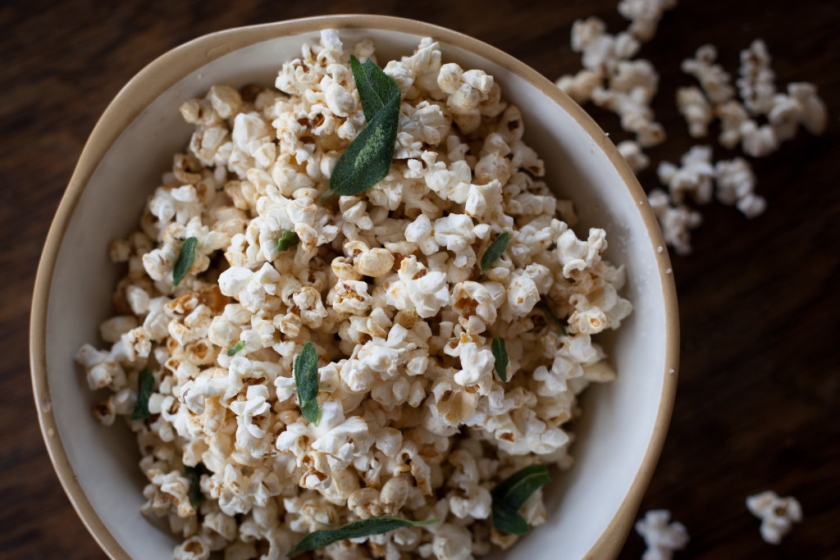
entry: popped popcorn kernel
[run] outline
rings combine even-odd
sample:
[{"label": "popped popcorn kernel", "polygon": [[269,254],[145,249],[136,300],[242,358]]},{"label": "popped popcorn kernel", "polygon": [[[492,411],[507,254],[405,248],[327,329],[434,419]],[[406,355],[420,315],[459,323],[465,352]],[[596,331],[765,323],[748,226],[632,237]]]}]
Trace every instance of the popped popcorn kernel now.
[{"label": "popped popcorn kernel", "polygon": [[793,524],[802,521],[802,509],[798,501],[793,497],[781,498],[771,491],[766,491],[746,498],[746,504],[749,511],[761,520],[760,532],[763,540],[770,544],[779,545],[785,536],[791,529]]}]

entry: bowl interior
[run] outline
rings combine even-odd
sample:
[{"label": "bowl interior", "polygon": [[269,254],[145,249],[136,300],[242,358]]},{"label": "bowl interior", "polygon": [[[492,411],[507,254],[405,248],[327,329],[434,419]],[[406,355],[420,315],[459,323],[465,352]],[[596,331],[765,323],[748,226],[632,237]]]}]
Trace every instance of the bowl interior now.
[{"label": "bowl interior", "polygon": [[[640,205],[602,146],[571,114],[559,107],[556,100],[499,63],[443,42],[444,60],[457,62],[465,68],[483,68],[501,83],[504,97],[519,106],[525,117],[525,140],[545,159],[547,181],[559,196],[573,200],[580,217],[578,235],[595,225],[608,231],[608,259],[626,265],[628,281],[625,293],[636,307],[620,331],[600,337],[618,371],[617,382],[591,388],[583,400],[584,416],[576,423],[575,466],[568,472],[557,475],[547,490],[549,521],[517,544],[512,555],[538,560],[581,559],[593,548],[618,512],[642,466],[656,426],[668,374],[665,287],[660,272],[663,257],[655,252],[659,234],[650,231],[641,217]],[[137,466],[139,456],[134,438],[122,423],[106,429],[93,419],[90,408],[96,400],[73,361],[76,350],[86,342],[98,342],[98,324],[111,315],[111,293],[117,279],[117,268],[107,260],[109,240],[127,234],[135,228],[145,201],[159,183],[161,173],[170,167],[172,154],[185,148],[192,128],[179,117],[178,105],[218,83],[240,86],[249,83],[271,84],[281,63],[298,55],[302,41],[318,41],[317,30],[293,36],[280,36],[233,51],[198,68],[166,90],[134,119],[97,165],[72,214],[55,263],[47,304],[46,353],[47,373],[57,430],[75,477],[100,519],[132,559],[170,558],[175,539],[139,515],[144,480]],[[412,52],[421,35],[384,29],[342,29],[345,46],[368,36],[375,41],[380,62]]]}]

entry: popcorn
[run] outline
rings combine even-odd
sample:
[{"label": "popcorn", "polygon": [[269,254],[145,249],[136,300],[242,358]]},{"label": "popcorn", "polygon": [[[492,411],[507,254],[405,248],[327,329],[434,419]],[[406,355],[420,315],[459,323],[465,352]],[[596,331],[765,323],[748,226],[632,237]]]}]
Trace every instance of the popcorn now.
[{"label": "popcorn", "polygon": [[665,241],[668,245],[672,246],[679,255],[686,255],[691,253],[692,249],[690,241],[690,230],[695,229],[702,223],[702,215],[683,205],[673,206],[668,195],[660,189],[654,189],[648,195],[649,202],[660,223]]},{"label": "popcorn", "polygon": [[789,96],[798,102],[801,107],[800,121],[811,134],[820,135],[824,132],[827,124],[827,112],[825,104],[817,95],[817,88],[813,84],[805,83],[792,83],[787,86]]},{"label": "popcorn", "polygon": [[652,39],[656,32],[659,21],[664,16],[664,11],[672,8],[677,4],[676,0],[621,0],[618,6],[618,10],[620,14],[632,22],[629,30],[632,35],[642,41],[648,41]]},{"label": "popcorn", "polygon": [[650,162],[649,158],[643,152],[639,144],[633,141],[623,141],[616,145],[619,152],[628,164],[633,172],[637,173],[647,168]]},{"label": "popcorn", "polygon": [[682,156],[680,168],[668,162],[661,162],[657,170],[660,182],[668,186],[672,201],[677,204],[681,204],[686,193],[690,194],[697,203],[706,204],[711,201],[713,192],[713,181],[715,170],[711,162],[712,152],[711,148],[707,146],[695,146]]},{"label": "popcorn", "polygon": [[573,99],[573,100],[582,105],[589,101],[592,93],[596,87],[602,86],[603,78],[599,73],[588,70],[582,70],[574,76],[564,75],[556,81],[556,86]]},{"label": "popcorn", "polygon": [[766,207],[766,202],[763,197],[753,194],[756,178],[748,162],[740,157],[732,160],[718,162],[715,166],[716,188],[716,196],[719,201],[728,205],[735,205],[749,218],[753,218],[761,214]]},{"label": "popcorn", "polygon": [[724,147],[730,149],[734,148],[741,140],[742,135],[741,128],[743,124],[749,121],[749,115],[740,103],[734,100],[730,100],[721,105],[718,105],[715,109],[715,113],[721,122],[721,133],[719,137],[719,143]]},{"label": "popcorn", "polygon": [[760,533],[764,541],[770,544],[779,545],[784,537],[791,530],[793,523],[802,521],[802,509],[798,501],[793,497],[781,498],[771,491],[765,491],[747,498],[746,503],[747,507],[752,514],[761,519]]},{"label": "popcorn", "polygon": [[700,89],[693,87],[687,88],[679,88],[677,91],[677,105],[689,125],[689,134],[693,137],[705,137],[708,132],[708,125],[714,119],[712,108],[707,101]]},{"label": "popcorn", "polygon": [[643,537],[648,548],[642,556],[642,560],[672,560],[674,550],[682,550],[689,543],[689,536],[685,526],[678,522],[669,523],[670,519],[670,512],[666,510],[650,510],[646,514],[644,519],[637,521],[635,528],[638,534]]},{"label": "popcorn", "polygon": [[772,107],[774,96],[776,92],[775,81],[775,74],[770,67],[771,59],[765,43],[758,39],[751,43],[748,49],[741,51],[740,55],[741,65],[739,69],[739,78],[736,82],[742,99],[747,110],[753,115],[768,114]]},{"label": "popcorn", "polygon": [[[181,539],[174,558],[207,558],[222,551],[227,559],[281,558],[307,533],[385,514],[417,520],[439,517],[443,522],[332,544],[323,551],[330,558],[417,557],[464,560],[489,552],[491,541],[508,546],[515,540],[490,531],[491,487],[523,464],[569,464],[570,435],[563,427],[577,412],[577,396],[588,384],[616,377],[591,334],[618,327],[633,307],[619,295],[625,272],[603,260],[607,233],[594,227],[582,240],[571,229],[577,218],[570,201],[557,200],[542,179],[546,165],[524,139],[525,125],[520,109],[504,100],[501,87],[485,72],[443,63],[439,43],[423,38],[415,53],[387,63],[384,70],[401,88],[401,104],[394,160],[387,176],[365,193],[323,199],[323,193],[341,153],[366,123],[347,55],[376,59],[371,40],[346,48],[336,31],[326,30],[277,73],[276,90],[218,85],[180,108],[186,121],[196,126],[186,153],[177,154],[147,204],[138,231],[108,247],[112,261],[128,263],[128,272],[115,289],[116,315],[100,325],[105,351],[85,344],[75,356],[92,390],[109,389],[91,412],[105,426],[122,416],[136,434],[146,486],[143,514],[162,518]],[[647,61],[630,60],[640,44],[630,33],[608,36],[601,22],[590,20],[576,25],[575,39],[588,67],[573,83],[578,99],[593,97],[617,110],[645,146],[663,137],[648,107],[659,78]],[[319,356],[317,404],[321,419],[313,424],[300,412],[294,362],[308,342]],[[132,422],[140,371],[148,367],[155,377],[146,420]],[[176,288],[171,277],[182,243],[190,236],[198,241],[189,273]],[[510,234],[509,248],[485,271],[479,259],[502,231]],[[491,347],[495,336],[507,340],[508,382],[499,380]],[[542,492],[535,493],[521,509],[530,526],[546,521]],[[562,336],[548,325],[537,304],[550,306],[569,326]],[[629,142],[621,150],[639,166],[646,160],[638,144]],[[637,5],[630,9],[641,30],[654,21]],[[278,251],[278,241],[292,231],[299,242]],[[195,508],[189,500],[196,482],[205,499]],[[740,192],[734,170],[725,189]],[[811,103],[808,92],[800,88],[796,103]],[[184,466],[201,469],[195,483]]]},{"label": "popcorn", "polygon": [[643,40],[649,39],[652,35],[662,11],[671,2],[661,3],[657,0],[623,0],[619,8],[630,19],[634,21],[629,33],[620,33],[615,36],[607,34],[604,22],[595,17],[576,21],[572,28],[572,50],[582,53],[582,63],[584,70],[574,76],[562,76],[555,84],[576,101],[582,103],[590,100],[597,105],[620,115],[622,129],[636,133],[636,141],[644,147],[654,146],[666,140],[662,125],[656,122],[649,105],[658,88],[658,76],[649,60],[632,60],[641,45],[633,33]]},{"label": "popcorn", "polygon": [[730,77],[721,66],[715,63],[717,56],[717,50],[711,43],[700,47],[696,52],[694,59],[687,59],[683,61],[681,67],[682,71],[695,77],[700,83],[703,91],[711,103],[717,106],[729,102],[733,97],[736,90],[732,87]]}]

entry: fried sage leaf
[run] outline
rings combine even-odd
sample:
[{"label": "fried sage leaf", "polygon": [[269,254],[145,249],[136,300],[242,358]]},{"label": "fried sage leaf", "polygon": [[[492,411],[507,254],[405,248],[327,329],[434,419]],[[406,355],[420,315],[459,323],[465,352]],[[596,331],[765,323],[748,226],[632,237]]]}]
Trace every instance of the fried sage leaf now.
[{"label": "fried sage leaf", "polygon": [[200,463],[194,467],[184,466],[185,473],[190,482],[190,501],[194,509],[197,509],[198,504],[205,498],[200,488],[200,480],[203,469],[202,464]]},{"label": "fried sage leaf", "polygon": [[194,237],[189,237],[181,245],[178,256],[173,269],[173,285],[176,286],[181,282],[194,262],[197,239]]},{"label": "fried sage leaf", "polygon": [[318,390],[319,386],[318,359],[317,353],[312,342],[307,342],[294,362],[294,375],[300,408],[305,418],[311,423],[317,425],[320,419],[320,412],[317,401]]},{"label": "fried sage leaf", "polygon": [[493,241],[482,256],[480,265],[482,272],[489,268],[499,259],[506,249],[510,239],[510,232],[503,232]]},{"label": "fried sage leaf", "polygon": [[524,518],[517,513],[530,496],[550,480],[546,465],[531,465],[518,471],[503,481],[491,491],[492,502],[493,524],[495,529],[512,534],[521,535],[528,531],[528,525]]},{"label": "fried sage leaf", "polygon": [[227,354],[227,355],[231,357],[233,356],[240,351],[245,347],[246,343],[243,339],[235,345],[228,349]]},{"label": "fried sage leaf", "polygon": [[424,521],[412,521],[405,519],[393,517],[375,517],[367,519],[355,521],[334,530],[320,530],[309,534],[299,542],[295,546],[286,556],[291,556],[298,553],[322,548],[338,541],[386,533],[404,527],[412,527],[432,525],[439,522],[438,518]]},{"label": "fried sage leaf", "polygon": [[495,370],[500,379],[504,382],[507,382],[507,368],[509,361],[508,355],[506,351],[505,340],[501,337],[495,337],[492,341],[491,347],[495,360]]},{"label": "fried sage leaf", "polygon": [[300,240],[297,234],[293,231],[283,231],[277,244],[276,249],[277,251],[281,252],[285,251],[298,244]]},{"label": "fried sage leaf", "polygon": [[138,379],[138,383],[137,400],[131,418],[133,420],[141,420],[149,417],[150,413],[148,407],[148,401],[153,389],[154,381],[154,377],[152,373],[148,368],[144,368],[139,374]]},{"label": "fried sage leaf", "polygon": [[388,174],[393,157],[398,126],[401,96],[398,85],[369,59],[363,65],[351,54],[351,65],[365,116],[368,124],[349,145],[336,164],[330,177],[329,193],[345,196],[357,195],[367,190],[380,181]]}]

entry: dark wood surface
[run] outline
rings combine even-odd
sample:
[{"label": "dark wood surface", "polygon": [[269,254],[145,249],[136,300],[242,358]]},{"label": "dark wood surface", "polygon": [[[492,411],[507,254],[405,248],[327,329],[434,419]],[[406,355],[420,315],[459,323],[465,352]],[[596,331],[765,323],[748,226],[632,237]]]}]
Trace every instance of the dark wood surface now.
[{"label": "dark wood surface", "polygon": [[[740,49],[759,36],[769,44],[779,82],[810,81],[816,83],[831,112],[828,132],[820,139],[803,132],[771,157],[755,162],[760,192],[770,200],[767,213],[750,223],[732,208],[713,205],[704,210],[705,223],[695,234],[695,254],[673,259],[681,307],[682,354],[679,390],[669,438],[641,510],[666,507],[688,527],[693,541],[679,559],[840,559],[840,197],[840,4],[837,0],[684,0],[667,15],[654,42],[644,45],[641,55],[652,60],[663,77],[654,106],[671,139],[650,152],[654,158],[675,161],[692,143],[672,100],[676,86],[692,83],[679,69],[679,62],[706,41],[718,45],[724,65],[734,73]],[[55,477],[39,433],[30,386],[27,352],[29,311],[34,273],[50,221],[82,148],[99,115],[125,82],[155,57],[189,39],[224,28],[327,13],[360,12],[388,14],[424,20],[465,32],[511,53],[550,78],[579,69],[579,57],[569,49],[569,32],[573,20],[591,15],[603,16],[613,33],[627,25],[614,9],[618,0],[417,2],[337,0],[135,1],[122,2],[7,0],[0,5],[0,280],[0,558],[75,559],[105,557],[77,517]],[[779,548],[761,542],[757,522],[743,506],[746,495],[769,488],[800,499],[806,516]],[[644,548],[641,538],[632,533],[620,558],[639,558]],[[623,138],[616,118],[594,110],[597,120],[616,138]],[[640,176],[647,189],[657,184],[653,171]]]}]

